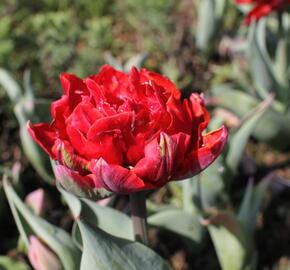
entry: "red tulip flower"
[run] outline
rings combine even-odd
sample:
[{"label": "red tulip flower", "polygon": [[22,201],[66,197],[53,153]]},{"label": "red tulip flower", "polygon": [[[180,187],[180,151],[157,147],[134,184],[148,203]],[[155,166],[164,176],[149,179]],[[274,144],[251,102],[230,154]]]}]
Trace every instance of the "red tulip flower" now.
[{"label": "red tulip flower", "polygon": [[219,155],[223,149],[227,138],[227,130],[223,127],[204,135],[203,132],[209,123],[209,115],[205,108],[202,96],[198,94],[192,94],[190,99],[181,100],[181,93],[171,81],[161,75],[142,69],[132,68],[130,74],[123,73],[109,66],[104,66],[99,73],[83,80],[71,74],[63,74],[60,76],[65,95],[51,104],[51,113],[53,120],[50,124],[42,123],[34,125],[28,123],[29,132],[36,142],[49,154],[52,159],[57,160],[59,164],[56,168],[59,179],[66,175],[82,190],[104,189],[113,192],[126,194],[147,189],[160,188],[170,181],[185,179],[195,175],[210,165]]},{"label": "red tulip flower", "polygon": [[265,16],[274,11],[278,11],[284,9],[289,3],[290,5],[290,0],[236,0],[237,5],[238,4],[254,4],[254,6],[252,10],[248,13],[245,19],[245,24],[249,24],[253,21],[257,20],[264,16]]}]

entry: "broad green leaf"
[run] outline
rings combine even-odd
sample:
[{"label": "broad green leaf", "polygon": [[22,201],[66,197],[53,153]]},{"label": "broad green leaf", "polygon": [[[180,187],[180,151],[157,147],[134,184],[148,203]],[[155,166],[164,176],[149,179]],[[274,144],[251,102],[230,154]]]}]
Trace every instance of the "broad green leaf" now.
[{"label": "broad green leaf", "polygon": [[[278,44],[276,49],[275,66],[276,70],[277,78],[283,87],[289,87],[289,83],[287,71],[289,67],[289,43],[286,37],[280,37],[278,41]],[[288,89],[285,89],[286,94],[288,91],[289,93]],[[287,95],[283,97],[287,99]]]},{"label": "broad green leaf", "polygon": [[[249,34],[248,39],[249,43],[248,48],[248,58],[251,70],[251,73],[254,79],[258,91],[261,98],[264,99],[271,92],[276,92],[279,88],[275,75],[273,68],[275,64],[271,60],[267,52],[266,45],[266,37],[265,20],[261,19],[258,23],[252,23],[249,30]],[[279,91],[277,94],[279,95]]]},{"label": "broad green leaf", "polygon": [[199,175],[179,182],[182,186],[183,204],[183,209],[185,212],[192,213],[197,212],[200,210],[201,206],[200,207],[200,202],[195,203],[195,197],[199,196],[200,186]]},{"label": "broad green leaf", "polygon": [[260,119],[266,110],[270,105],[273,99],[273,96],[269,96],[268,98],[248,114],[248,116],[244,118],[244,120],[242,124],[235,132],[230,135],[228,142],[228,150],[226,154],[226,164],[228,169],[230,169],[231,173],[235,173],[238,165],[249,137],[253,132],[254,128],[255,128],[257,123]]},{"label": "broad green leaf", "polygon": [[18,84],[7,71],[1,68],[0,69],[0,85],[2,85],[10,99],[13,103],[16,103],[22,97],[22,93],[21,88]]},{"label": "broad green leaf", "polygon": [[221,19],[223,18],[226,5],[226,0],[204,0],[200,1],[198,14],[198,22],[196,30],[196,42],[197,46],[201,51],[207,55],[211,53],[214,46],[215,46],[217,38],[221,25]]},{"label": "broad green leaf", "polygon": [[215,13],[216,17],[220,20],[222,18],[223,18],[225,10],[227,4],[227,0],[215,0],[216,4]]},{"label": "broad green leaf", "polygon": [[123,270],[166,270],[170,269],[167,263],[158,255],[149,248],[139,243],[116,237],[106,233],[100,229],[92,226],[79,219],[78,224],[81,232],[83,244],[83,252],[80,270],[114,269]]},{"label": "broad green leaf", "polygon": [[18,261],[16,261],[11,258],[7,256],[0,256],[0,270],[31,270],[31,268],[27,265]]},{"label": "broad green leaf", "polygon": [[226,194],[224,193],[225,185],[224,176],[224,172],[225,168],[223,164],[223,156],[221,156],[210,165],[207,169],[200,173],[199,177],[200,185],[200,190],[202,206],[204,210],[209,208],[216,207],[224,202]]},{"label": "broad green leaf", "polygon": [[142,68],[145,62],[148,57],[148,53],[140,53],[142,54],[137,54],[132,57],[126,62],[124,66],[124,70],[125,72],[129,72],[133,66],[134,66],[139,69]]},{"label": "broad green leaf", "polygon": [[108,53],[104,56],[107,63],[115,68],[115,69],[129,73],[131,69],[134,66],[139,69],[143,67],[144,63],[148,57],[148,53],[142,53],[134,55],[130,58],[127,61],[124,65],[117,59],[113,57],[110,53]]},{"label": "broad green leaf", "polygon": [[19,122],[20,126],[20,137],[24,152],[27,157],[35,169],[42,178],[46,181],[51,184],[54,183],[54,179],[51,174],[51,170],[49,166],[49,160],[48,156],[44,151],[32,138],[28,132],[27,128],[26,123],[29,120],[25,118],[25,114],[23,106],[24,105],[20,103],[15,106],[14,110]]},{"label": "broad green leaf", "polygon": [[[285,114],[284,110],[277,101],[273,101],[273,105],[268,109],[265,112],[258,122],[256,124],[254,129],[253,134],[259,140],[272,144],[270,145],[279,149],[287,149],[290,145],[290,140],[288,140],[290,133],[290,114]],[[258,106],[259,100],[241,91],[236,90],[232,89],[213,88],[214,99],[217,101],[217,105],[225,108],[233,112],[239,116],[239,117],[243,117],[256,107]],[[239,100],[239,102],[235,101]]]},{"label": "broad green leaf", "polygon": [[[225,86],[217,87],[213,87],[211,90],[213,97],[216,101],[216,105],[230,110],[237,114],[237,115],[241,117],[258,105],[259,101],[259,100],[250,95],[249,94],[239,90],[235,90],[234,86],[223,85]],[[234,102],[238,100],[240,101],[238,102]]]},{"label": "broad green leaf", "polygon": [[135,239],[134,237],[131,219],[125,214],[109,207],[99,205],[95,202],[91,201],[87,199],[81,199],[82,203],[82,210],[81,215],[84,219],[89,221],[96,225],[101,229],[110,234],[114,236],[131,240]]},{"label": "broad green leaf", "polygon": [[[10,75],[6,70],[0,69],[0,83],[4,88],[10,98],[14,104],[14,112],[16,116],[20,126],[20,136],[24,151],[26,155],[41,177],[48,182],[51,183],[54,181],[51,175],[51,171],[48,166],[49,162],[48,156],[44,152],[34,141],[28,133],[27,129],[26,124],[30,117],[37,118],[37,114],[34,110],[34,105],[35,101],[33,98],[32,88],[31,88],[29,75],[26,71],[24,78],[25,90],[25,95],[22,95],[21,88],[17,83]],[[42,107],[42,113],[43,111],[43,105]]]},{"label": "broad green leaf", "polygon": [[79,216],[85,221],[98,227],[104,231],[114,236],[132,240],[134,239],[134,237],[131,219],[126,215],[121,212],[116,210],[109,207],[101,206],[95,202],[87,199],[79,198],[64,190],[63,188],[59,187],[59,189],[64,197],[72,212],[75,217]]},{"label": "broad green leaf", "polygon": [[57,254],[63,265],[66,270],[79,270],[80,257],[80,253],[79,249],[75,246],[72,239],[68,233],[61,229],[49,223],[41,217],[34,215],[30,209],[22,202],[8,181],[4,181],[4,187],[7,198],[11,208],[19,230],[20,230],[21,235],[25,241],[27,248],[29,244],[28,239],[30,235],[36,235],[41,239]]},{"label": "broad green leaf", "polygon": [[194,212],[203,211],[211,207],[215,207],[222,201],[224,186],[223,176],[224,168],[222,164],[222,157],[220,157],[215,161],[205,170],[198,175],[190,179],[185,180],[180,182],[183,186],[183,191],[184,203],[183,207],[185,211],[193,213]]},{"label": "broad green leaf", "polygon": [[32,100],[34,99],[34,95],[33,90],[31,83],[31,74],[30,70],[25,70],[23,77],[23,84],[25,96],[26,96],[28,100]]},{"label": "broad green leaf", "polygon": [[63,196],[64,199],[71,211],[74,217],[76,217],[80,216],[81,212],[82,205],[79,197],[77,197],[71,193],[67,191],[58,183],[57,182],[57,187],[59,191],[60,191]]},{"label": "broad green leaf", "polygon": [[110,53],[105,53],[104,56],[105,62],[109,64],[111,66],[118,70],[122,71],[123,69],[122,63],[117,59]]},{"label": "broad green leaf", "polygon": [[159,212],[148,217],[148,223],[151,225],[161,227],[183,236],[197,243],[201,243],[204,233],[204,229],[200,222],[201,218],[199,214],[186,212],[180,209],[174,210],[167,210]]},{"label": "broad green leaf", "polygon": [[2,180],[4,191],[12,213],[17,226],[17,228],[20,234],[21,238],[21,242],[24,242],[25,248],[28,249],[29,243],[29,235],[33,234],[32,233],[32,231],[28,225],[26,221],[23,217],[18,211],[14,204],[8,195],[7,190],[5,187],[10,187],[11,184],[9,183],[6,175],[4,175]]},{"label": "broad green leaf", "polygon": [[253,270],[252,265],[254,251],[253,248],[253,244],[251,239],[251,235],[247,233],[235,217],[226,213],[222,213],[204,222],[208,229],[216,251],[222,270]]},{"label": "broad green leaf", "polygon": [[212,50],[215,36],[216,36],[217,18],[216,19],[215,12],[216,4],[214,0],[204,0],[200,2],[198,21],[196,32],[196,42],[197,46],[200,50],[206,54],[207,54]]},{"label": "broad green leaf", "polygon": [[255,187],[253,187],[253,182],[250,180],[247,187],[242,203],[239,210],[238,218],[239,220],[249,232],[252,232],[255,228],[257,219],[257,215],[262,203],[267,188],[270,180],[269,176],[263,180]]}]

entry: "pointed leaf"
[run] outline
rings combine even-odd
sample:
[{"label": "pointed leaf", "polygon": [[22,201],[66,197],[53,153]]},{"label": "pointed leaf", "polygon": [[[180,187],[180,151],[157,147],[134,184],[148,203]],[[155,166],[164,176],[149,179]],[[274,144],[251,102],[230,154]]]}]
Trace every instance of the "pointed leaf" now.
[{"label": "pointed leaf", "polygon": [[170,269],[167,263],[158,255],[149,248],[139,243],[112,236],[106,233],[98,228],[94,227],[83,221],[79,220],[78,223],[82,236],[83,246],[83,252],[80,270],[112,269],[125,270],[137,270],[141,269],[148,270],[168,270]]},{"label": "pointed leaf", "polygon": [[200,222],[201,217],[195,213],[189,213],[182,210],[177,209],[175,210],[167,210],[159,212],[148,217],[148,223],[151,225],[161,227],[183,236],[197,243],[201,243],[204,233],[204,229]]},{"label": "pointed leaf", "polygon": [[1,68],[0,69],[0,85],[2,85],[10,99],[13,103],[16,103],[22,96],[22,92],[20,87],[18,84],[7,71]]},{"label": "pointed leaf", "polygon": [[222,157],[217,158],[210,166],[199,175],[200,187],[200,198],[202,205],[203,209],[208,209],[213,207],[217,207],[220,204],[224,202],[224,198],[225,194],[223,192],[225,188],[224,173],[225,168],[223,162]]},{"label": "pointed leaf", "polygon": [[257,123],[266,110],[272,102],[274,96],[269,96],[268,98],[248,114],[243,121],[242,125],[229,137],[228,150],[226,156],[226,164],[231,173],[235,173],[238,165],[249,137],[252,133]]},{"label": "pointed leaf", "polygon": [[[290,140],[288,139],[290,135],[290,116],[284,112],[285,108],[282,107],[281,104],[274,100],[271,108],[267,109],[258,122],[257,120],[256,126],[253,131],[253,136],[260,140],[272,144],[270,145],[279,149],[285,149],[289,148],[290,144]],[[216,105],[227,109],[235,113],[240,117],[244,117],[247,113],[255,108],[259,104],[259,100],[241,91],[231,89],[213,88],[214,99],[216,100]],[[235,101],[239,100],[239,102]]]},{"label": "pointed leaf", "polygon": [[14,260],[7,256],[0,256],[0,269],[3,270],[31,270],[31,268],[27,265],[20,262]]},{"label": "pointed leaf", "polygon": [[205,53],[209,53],[211,51],[213,44],[213,40],[216,34],[216,26],[217,20],[215,14],[215,1],[211,0],[204,0],[200,2],[198,21],[196,36],[196,42],[197,46],[201,51]]},{"label": "pointed leaf", "polygon": [[249,39],[248,53],[248,57],[252,74],[255,81],[256,86],[261,98],[263,99],[271,92],[277,91],[278,87],[278,84],[276,80],[275,75],[273,68],[274,64],[271,60],[267,52],[266,45],[266,38],[265,20],[261,19],[257,24],[252,23],[250,27],[248,41]]},{"label": "pointed leaf", "polygon": [[28,249],[28,237],[31,235],[35,235],[42,239],[59,257],[65,269],[66,270],[79,270],[80,252],[73,242],[71,238],[68,233],[61,229],[49,223],[45,220],[33,214],[29,208],[22,202],[8,181],[4,181],[4,189],[15,219],[18,220],[17,224],[20,231],[24,237]]},{"label": "pointed leaf", "polygon": [[140,53],[142,54],[137,54],[132,57],[128,60],[124,66],[124,70],[125,72],[129,72],[133,66],[139,69],[143,67],[144,63],[148,57],[148,53]]},{"label": "pointed leaf", "polygon": [[14,109],[16,115],[20,126],[20,137],[24,152],[27,157],[35,169],[42,178],[49,183],[54,183],[54,179],[51,174],[51,172],[48,155],[38,145],[32,138],[28,132],[26,124],[28,120],[25,110],[24,106],[23,101],[17,103]]},{"label": "pointed leaf", "polygon": [[126,215],[121,212],[116,210],[109,207],[101,206],[95,202],[87,199],[79,198],[64,190],[63,188],[59,187],[59,189],[64,197],[75,217],[80,216],[84,220],[98,227],[104,231],[114,236],[132,240],[134,239],[134,237],[131,219]]},{"label": "pointed leaf", "polygon": [[248,231],[253,231],[255,228],[257,219],[257,215],[262,203],[267,188],[271,177],[267,177],[261,181],[254,189],[253,184],[254,183],[250,180],[247,187],[242,203],[239,210],[238,218]]},{"label": "pointed leaf", "polygon": [[250,270],[253,258],[253,249],[252,236],[246,232],[238,221],[235,217],[227,213],[222,213],[204,222],[208,229],[214,245],[222,270],[239,270],[246,269]]},{"label": "pointed leaf", "polygon": [[30,69],[29,71],[28,69],[24,71],[23,79],[23,83],[25,95],[29,100],[33,100],[34,96],[34,95],[31,83],[31,74]]}]

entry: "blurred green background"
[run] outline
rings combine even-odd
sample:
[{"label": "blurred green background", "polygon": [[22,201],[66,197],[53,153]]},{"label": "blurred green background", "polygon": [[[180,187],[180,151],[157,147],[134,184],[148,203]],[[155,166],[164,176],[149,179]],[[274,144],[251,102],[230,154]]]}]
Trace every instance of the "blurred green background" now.
[{"label": "blurred green background", "polygon": [[[200,176],[204,195],[193,193],[200,188],[197,180],[186,186],[175,184],[152,193],[148,205],[152,224],[157,226],[150,231],[151,247],[169,261],[175,270],[194,269],[216,270],[255,269],[239,267],[233,269],[224,262],[223,253],[229,252],[231,260],[241,263],[255,263],[258,269],[290,270],[290,193],[289,189],[290,165],[288,118],[284,117],[285,111],[290,112],[288,99],[282,107],[278,100],[272,108],[269,103],[258,105],[268,96],[256,86],[264,67],[263,60],[252,55],[252,66],[246,55],[249,48],[260,50],[254,39],[248,36],[248,28],[241,25],[244,16],[232,0],[47,0],[0,0],[0,82],[3,86],[3,81],[10,82],[9,86],[0,88],[0,175],[7,174],[19,188],[18,192],[22,198],[33,190],[40,187],[44,188],[53,203],[45,217],[50,222],[69,231],[73,221],[56,188],[48,184],[50,177],[47,171],[33,162],[29,153],[19,145],[27,139],[24,132],[26,120],[31,119],[36,123],[47,121],[49,110],[49,103],[60,96],[62,92],[59,80],[59,73],[73,73],[82,78],[98,72],[100,66],[106,63],[126,72],[133,65],[162,73],[173,81],[186,97],[192,92],[203,92],[206,96],[206,102],[212,115],[211,130],[225,123],[232,133],[228,148],[217,162]],[[19,241],[16,227],[8,207],[0,180],[0,230],[8,232],[0,236],[0,254],[28,264],[25,250]],[[218,213],[222,218],[220,229],[228,229],[226,220],[236,221],[235,226],[239,229],[244,221],[250,222],[252,227],[244,238],[239,234],[233,240],[245,257],[239,260],[230,253],[231,246],[223,250],[225,240],[230,230],[216,232],[212,226],[206,234],[200,222],[201,217],[206,218]],[[270,20],[266,46],[273,57],[278,45],[277,39],[273,39],[276,25]],[[163,216],[162,207],[166,210],[170,206],[186,212],[181,214],[188,219],[179,223],[175,215]],[[126,198],[117,196],[113,207],[126,212]],[[260,122],[260,116],[270,107],[261,129],[254,134],[255,126]],[[14,265],[5,258],[0,258],[0,269],[11,270],[3,265]],[[268,187],[262,179],[270,174],[275,173]],[[7,78],[3,70],[7,70],[19,85],[11,84],[13,80]],[[205,197],[206,203],[202,206],[196,202],[198,196]],[[276,149],[272,137],[284,147]],[[250,240],[251,250],[247,245],[243,246],[245,239]],[[232,216],[222,215],[223,211],[232,212]],[[278,124],[283,131],[274,133]],[[21,266],[12,270],[30,269]],[[22,94],[18,92],[22,85],[24,90]],[[186,200],[191,201],[186,210]],[[163,231],[158,226],[167,228]],[[175,234],[168,234],[168,230]]]}]

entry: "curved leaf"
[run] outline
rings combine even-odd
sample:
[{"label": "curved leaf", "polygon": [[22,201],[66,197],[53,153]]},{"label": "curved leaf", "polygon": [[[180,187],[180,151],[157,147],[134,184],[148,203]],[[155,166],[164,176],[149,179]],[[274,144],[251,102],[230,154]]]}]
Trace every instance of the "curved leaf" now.
[{"label": "curved leaf", "polygon": [[49,223],[45,220],[38,216],[34,215],[30,209],[22,202],[16,193],[11,185],[10,185],[7,180],[3,182],[4,188],[8,201],[13,212],[14,217],[17,222],[18,229],[19,229],[28,249],[29,244],[28,239],[30,235],[36,235],[41,239],[57,254],[66,270],[79,270],[80,257],[80,253],[79,249],[75,246],[72,239],[68,233],[61,229]]},{"label": "curved leaf", "polygon": [[148,217],[148,224],[156,226],[161,227],[183,236],[197,243],[201,243],[204,233],[204,229],[200,222],[201,217],[198,214],[185,212],[186,211],[175,209],[177,210],[170,210],[162,211]]},{"label": "curved leaf", "polygon": [[93,227],[87,223],[79,219],[78,224],[81,232],[83,244],[83,252],[80,270],[112,269],[125,270],[140,270],[138,269],[147,270],[168,270],[170,269],[167,263],[162,258],[149,248],[139,243],[112,236],[108,234],[96,227]]},{"label": "curved leaf", "polygon": [[238,221],[234,216],[227,213],[221,213],[216,216],[205,221],[204,222],[208,229],[214,245],[222,270],[241,270],[248,269],[246,270],[254,269],[252,265],[254,257],[252,237],[251,234],[247,233]]},{"label": "curved leaf", "polygon": [[237,171],[237,167],[245,148],[246,144],[256,125],[266,110],[272,102],[274,96],[269,96],[265,101],[260,104],[254,109],[248,113],[248,115],[243,121],[241,125],[235,132],[230,135],[229,139],[228,150],[226,154],[226,166],[230,169],[231,173],[235,173]]},{"label": "curved leaf", "polygon": [[116,210],[109,207],[101,206],[95,202],[87,199],[79,198],[59,187],[59,189],[64,197],[72,212],[75,217],[80,217],[87,222],[93,224],[101,229],[106,232],[114,236],[131,240],[135,239],[134,238],[133,229],[131,219],[126,215],[121,212]]},{"label": "curved leaf", "polygon": [[0,269],[3,270],[31,270],[31,268],[27,265],[20,262],[14,260],[9,257],[5,256],[0,256]]}]

